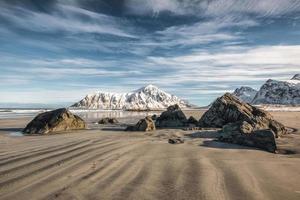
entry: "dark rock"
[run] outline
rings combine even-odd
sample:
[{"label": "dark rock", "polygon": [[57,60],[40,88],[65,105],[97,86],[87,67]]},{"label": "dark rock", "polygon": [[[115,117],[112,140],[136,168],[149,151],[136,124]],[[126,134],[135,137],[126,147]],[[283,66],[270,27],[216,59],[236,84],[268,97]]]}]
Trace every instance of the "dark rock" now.
[{"label": "dark rock", "polygon": [[173,144],[180,144],[184,143],[184,139],[177,137],[179,138],[172,138],[168,139],[168,143]]},{"label": "dark rock", "polygon": [[139,120],[139,121],[136,125],[132,126],[128,126],[125,130],[126,131],[152,131],[156,130],[155,124],[152,119],[152,118],[148,116],[144,119]]},{"label": "dark rock", "polygon": [[86,128],[86,124],[83,119],[82,119],[78,116],[73,114],[65,108],[55,110],[51,111],[42,113],[38,115],[27,125],[23,131],[23,133],[28,134],[47,134],[53,132],[71,130],[80,129],[84,129]]},{"label": "dark rock", "polygon": [[250,125],[244,124],[245,125],[239,124],[240,125],[234,124],[229,124],[223,127],[223,131],[220,137],[219,136],[219,141],[232,143],[242,145],[259,148],[273,153],[276,153],[277,148],[275,139],[275,135],[273,131],[268,129],[266,130],[257,130],[250,133],[242,133],[238,131],[240,130],[239,125],[248,127]]},{"label": "dark rock", "polygon": [[[271,129],[275,134],[277,138],[287,132],[285,127],[280,123],[274,120],[272,116],[267,112],[257,108],[249,104],[241,102],[239,99],[228,93],[219,98],[215,101],[207,112],[203,115],[199,121],[199,127],[210,127],[221,128],[225,125],[231,123],[238,123],[247,122],[247,129],[251,129],[251,131],[261,130],[266,129]],[[242,129],[241,132],[245,132]]]},{"label": "dark rock", "polygon": [[151,116],[152,120],[157,120],[157,118],[158,118],[156,114],[155,114]]},{"label": "dark rock", "polygon": [[198,120],[192,116],[191,115],[187,121],[188,124],[191,124],[198,125]]},{"label": "dark rock", "polygon": [[115,124],[119,123],[117,119],[115,118],[110,118],[106,117],[108,118],[103,118],[100,120],[99,120],[98,124]]},{"label": "dark rock", "polygon": [[177,104],[176,105],[170,106],[166,109],[168,110],[164,112],[157,118],[156,122],[156,126],[159,127],[182,127],[186,125],[187,121],[187,119],[185,115]]}]

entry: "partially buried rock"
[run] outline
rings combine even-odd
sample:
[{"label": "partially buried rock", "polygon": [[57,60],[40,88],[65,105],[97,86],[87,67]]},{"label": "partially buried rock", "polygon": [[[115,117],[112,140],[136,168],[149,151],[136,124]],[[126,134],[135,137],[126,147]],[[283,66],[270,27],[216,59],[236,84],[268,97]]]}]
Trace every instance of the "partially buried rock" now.
[{"label": "partially buried rock", "polygon": [[46,134],[59,131],[73,130],[80,129],[84,129],[86,128],[86,124],[83,119],[82,119],[78,116],[73,114],[68,110],[65,108],[55,110],[51,111],[42,113],[38,115],[27,125],[23,131],[23,133],[28,134]]},{"label": "partially buried rock", "polygon": [[[232,123],[239,123],[241,124],[245,122],[247,123],[248,132],[252,132],[258,130],[271,129],[274,133],[277,138],[287,132],[286,128],[280,123],[273,119],[273,117],[267,112],[255,107],[251,105],[240,101],[239,99],[228,93],[226,94],[219,98],[214,102],[210,108],[201,118],[199,122],[199,127],[210,127],[221,128],[225,125]],[[241,133],[245,132],[241,128]]]},{"label": "partially buried rock", "polygon": [[152,118],[148,116],[149,117],[147,117],[143,119],[139,120],[137,124],[133,126],[129,126],[124,130],[127,131],[154,131],[156,129],[155,124],[152,119]]},{"label": "partially buried rock", "polygon": [[229,124],[224,126],[220,138],[219,136],[219,141],[232,143],[242,145],[259,148],[273,153],[276,153],[277,148],[275,139],[275,135],[273,131],[268,129],[266,130],[258,130],[248,133],[241,133],[240,130],[243,129],[238,126],[248,126],[247,124],[241,124],[234,123],[236,124]]},{"label": "partially buried rock", "polygon": [[177,104],[176,105],[170,106],[166,109],[168,110],[164,112],[157,118],[156,122],[156,126],[159,127],[182,127],[186,125],[187,121],[187,119],[185,115]]},{"label": "partially buried rock", "polygon": [[179,137],[175,138],[172,138],[168,139],[168,143],[173,144],[180,144],[184,143],[184,139],[183,139]]},{"label": "partially buried rock", "polygon": [[105,117],[107,118],[103,118],[99,120],[98,124],[115,124],[119,123],[117,119],[115,118],[111,118]]}]

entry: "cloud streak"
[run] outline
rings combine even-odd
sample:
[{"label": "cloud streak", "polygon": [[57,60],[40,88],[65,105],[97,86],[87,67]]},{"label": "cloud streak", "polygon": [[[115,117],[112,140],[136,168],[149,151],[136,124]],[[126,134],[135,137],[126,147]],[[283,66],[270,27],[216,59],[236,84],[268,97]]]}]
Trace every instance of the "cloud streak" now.
[{"label": "cloud streak", "polygon": [[[104,0],[94,1],[72,0],[68,1],[50,0],[43,2],[36,0],[25,1],[17,0],[11,1],[5,0],[0,2],[0,96],[5,95],[5,100],[21,101],[25,99],[30,102],[30,97],[36,102],[43,99],[50,102],[61,101],[64,97],[68,100],[77,100],[89,92],[96,90],[123,92],[138,88],[146,84],[155,84],[166,90],[184,98],[189,97],[194,104],[205,105],[226,91],[231,91],[243,84],[257,89],[261,84],[269,78],[284,80],[299,72],[300,66],[299,18],[300,2],[296,0],[252,0],[248,1],[228,0],[166,0],[162,1],[152,0],[129,0],[113,1]],[[20,94],[23,98],[15,98]],[[0,102],[4,101],[1,97]]]},{"label": "cloud streak", "polygon": [[[125,31],[126,27],[125,24],[121,24],[113,17],[102,14],[95,13],[79,8],[74,7],[69,5],[60,5],[58,4],[52,12],[51,14],[47,13],[40,12],[28,10],[21,7],[11,6],[4,6],[0,8],[0,14],[4,19],[9,21],[19,28],[37,32],[55,33],[61,31],[76,34],[92,33],[103,34],[107,34],[122,37],[135,38],[136,36]],[[89,18],[89,20],[82,20],[82,16]]]},{"label": "cloud streak", "polygon": [[157,0],[129,0],[127,4],[127,9],[132,13],[142,15],[147,14],[151,14],[155,16],[162,12],[170,12],[174,14],[181,15],[197,15],[214,16],[238,14],[255,14],[266,17],[267,16],[274,16],[286,14],[300,11],[300,2],[296,0],[252,0],[248,1],[232,0],[171,0],[165,0],[161,3],[163,1]]}]

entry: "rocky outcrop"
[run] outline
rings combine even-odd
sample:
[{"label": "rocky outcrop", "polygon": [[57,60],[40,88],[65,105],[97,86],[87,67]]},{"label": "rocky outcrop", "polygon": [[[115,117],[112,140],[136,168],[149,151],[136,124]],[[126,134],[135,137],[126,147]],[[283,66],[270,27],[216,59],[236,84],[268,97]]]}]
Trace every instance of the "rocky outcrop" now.
[{"label": "rocky outcrop", "polygon": [[220,141],[233,143],[243,145],[260,148],[266,150],[270,152],[276,152],[276,144],[275,137],[279,137],[287,132],[286,128],[280,123],[273,119],[273,117],[267,112],[250,105],[246,103],[241,102],[239,99],[228,93],[219,98],[214,102],[210,108],[202,117],[199,122],[199,125],[203,127],[211,127],[222,128],[222,132],[219,138]]},{"label": "rocky outcrop", "polygon": [[51,111],[42,113],[38,115],[27,125],[23,131],[26,134],[48,134],[53,132],[64,131],[69,130],[84,129],[86,128],[86,124],[83,119],[82,119],[78,116],[73,114],[68,110],[64,108],[63,108]]},{"label": "rocky outcrop", "polygon": [[242,86],[244,87],[237,88],[232,94],[242,101],[247,103],[251,103],[256,95],[257,93],[258,92],[254,89],[250,87],[246,87]]},{"label": "rocky outcrop", "polygon": [[132,126],[128,126],[125,130],[126,131],[152,131],[156,130],[155,124],[151,117],[149,116],[143,119],[139,120],[137,124]]},{"label": "rocky outcrop", "polygon": [[265,129],[270,129],[274,132],[277,137],[286,133],[286,128],[280,123],[273,119],[273,117],[267,112],[250,105],[246,103],[240,101],[239,99],[228,93],[219,98],[214,102],[210,108],[201,118],[199,122],[199,127],[210,127],[221,128],[225,125],[230,124],[228,123],[247,122],[253,131]]},{"label": "rocky outcrop", "polygon": [[99,120],[98,124],[115,124],[119,123],[117,119],[115,118],[110,118],[106,117],[108,118],[103,118]]},{"label": "rocky outcrop", "polygon": [[185,115],[180,108],[179,105],[175,104],[176,105],[170,106],[166,109],[168,110],[164,112],[157,118],[156,122],[156,126],[159,127],[182,127],[186,125],[187,121],[187,119]]}]

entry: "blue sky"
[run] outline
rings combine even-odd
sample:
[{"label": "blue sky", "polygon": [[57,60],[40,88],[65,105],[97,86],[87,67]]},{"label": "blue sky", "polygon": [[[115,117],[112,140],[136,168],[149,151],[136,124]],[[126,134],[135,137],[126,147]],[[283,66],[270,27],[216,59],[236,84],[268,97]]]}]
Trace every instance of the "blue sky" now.
[{"label": "blue sky", "polygon": [[217,97],[242,85],[257,89],[269,78],[281,80],[289,79],[300,70],[300,0],[250,0],[246,1],[236,0],[43,0],[0,0],[0,103],[29,103],[58,104],[77,101],[89,93],[97,91],[127,92],[149,84],[153,84],[168,92],[188,100],[196,105],[207,105]]}]

